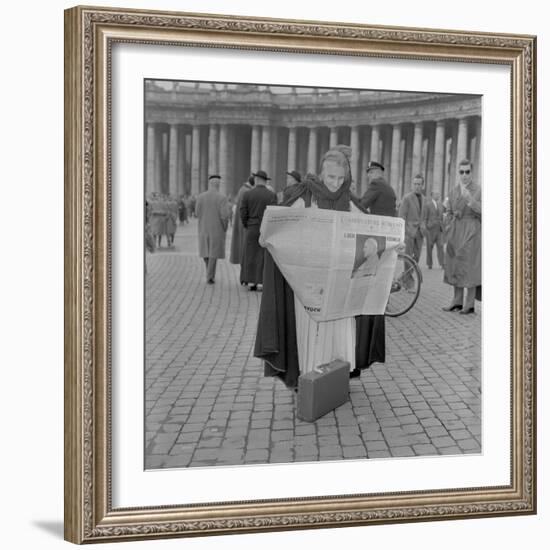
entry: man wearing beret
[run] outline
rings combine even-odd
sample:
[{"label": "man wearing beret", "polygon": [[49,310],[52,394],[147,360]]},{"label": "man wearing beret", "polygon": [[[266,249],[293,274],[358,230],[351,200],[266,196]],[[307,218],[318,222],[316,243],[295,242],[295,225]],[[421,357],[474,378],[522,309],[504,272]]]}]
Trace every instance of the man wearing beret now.
[{"label": "man wearing beret", "polygon": [[375,215],[392,216],[396,216],[396,196],[394,190],[387,182],[384,177],[384,166],[376,161],[370,161],[366,171],[367,173],[368,186],[366,191],[360,202],[361,206],[370,213]]},{"label": "man wearing beret", "polygon": [[267,183],[270,179],[264,170],[257,170],[259,172],[253,173],[255,184],[254,188],[245,193],[242,198],[240,209],[240,214],[242,223],[246,231],[244,252],[243,257],[243,267],[240,279],[252,285],[248,288],[252,291],[257,290],[257,285],[263,283],[264,249],[259,245],[260,227],[266,207],[277,204],[277,197],[275,193],[267,188]]},{"label": "man wearing beret", "polygon": [[200,194],[197,198],[195,210],[198,220],[199,255],[203,258],[206,268],[206,282],[214,285],[217,259],[225,258],[225,238],[231,211],[226,197],[219,192],[220,175],[214,174],[209,176],[208,185],[208,190]]}]

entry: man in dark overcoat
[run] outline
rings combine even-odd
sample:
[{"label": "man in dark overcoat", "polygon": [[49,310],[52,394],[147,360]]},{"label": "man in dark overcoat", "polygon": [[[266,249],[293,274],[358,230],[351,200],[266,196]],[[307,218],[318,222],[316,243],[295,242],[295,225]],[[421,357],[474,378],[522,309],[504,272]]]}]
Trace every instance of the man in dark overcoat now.
[{"label": "man in dark overcoat", "polygon": [[208,189],[197,197],[195,212],[198,219],[199,256],[203,258],[206,268],[206,280],[208,284],[214,284],[217,259],[225,259],[225,241],[228,224],[231,213],[227,198],[219,192],[220,182],[220,176],[216,174],[209,176]]},{"label": "man in dark overcoat", "polygon": [[267,205],[277,205],[277,195],[266,187],[267,183],[270,179],[265,171],[260,170],[253,174],[255,183],[254,188],[244,194],[242,198],[240,209],[241,220],[246,232],[245,237],[245,245],[243,257],[243,268],[241,274],[241,280],[250,284],[249,289],[252,291],[257,290],[257,285],[263,283],[264,249],[259,245],[260,227]]},{"label": "man in dark overcoat", "polygon": [[367,175],[368,187],[360,202],[361,206],[370,213],[375,215],[392,216],[396,216],[396,196],[393,188],[389,185],[384,177],[384,166],[376,161],[370,161],[366,171]]},{"label": "man in dark overcoat", "polygon": [[[235,201],[236,206],[233,221],[232,238],[230,252],[230,262],[234,264],[240,264],[241,268],[241,276],[243,269],[243,258],[245,238],[245,229],[242,223],[240,215],[240,208],[244,194],[251,190],[254,185],[254,177],[251,175],[246,182],[243,183],[238,192]],[[241,277],[241,284],[245,284],[246,282]]]}]

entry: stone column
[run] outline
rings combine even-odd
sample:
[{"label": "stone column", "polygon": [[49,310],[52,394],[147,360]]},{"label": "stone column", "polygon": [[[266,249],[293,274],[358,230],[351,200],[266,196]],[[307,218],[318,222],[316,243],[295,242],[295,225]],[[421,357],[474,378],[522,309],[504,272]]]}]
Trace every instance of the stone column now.
[{"label": "stone column", "polygon": [[177,176],[178,160],[178,124],[170,124],[169,147],[169,155],[168,159],[169,165],[169,193],[172,197],[176,197],[178,193],[178,180]]},{"label": "stone column", "polygon": [[331,148],[338,144],[338,128],[335,126],[330,128],[329,147],[330,148]]},{"label": "stone column", "polygon": [[435,141],[435,126],[430,123],[429,130],[427,140],[427,157],[426,180],[426,197],[433,191],[437,191],[439,190],[437,185],[434,185],[434,163]]},{"label": "stone column", "polygon": [[370,157],[369,161],[375,161],[380,162],[379,156],[380,150],[379,152],[380,129],[378,125],[372,126],[371,135]]},{"label": "stone column", "polygon": [[390,183],[393,189],[397,192],[399,186],[400,164],[401,129],[400,124],[394,124],[392,131],[391,162],[390,169]]},{"label": "stone column", "polygon": [[328,151],[330,147],[330,128],[326,127],[318,127],[318,139],[317,143],[318,151],[318,159]]},{"label": "stone column", "polygon": [[200,125],[194,125],[192,129],[192,141],[191,145],[192,149],[191,162],[191,193],[196,196],[199,194],[200,190]]},{"label": "stone column", "polygon": [[451,178],[452,151],[452,137],[448,137],[446,136],[444,146],[444,167],[443,188],[442,197],[444,198],[448,193],[452,185]]},{"label": "stone column", "polygon": [[218,136],[219,128],[217,124],[211,124],[209,130],[208,157],[208,167],[209,175],[217,173],[219,169],[218,162]]},{"label": "stone column", "polygon": [[155,148],[155,186],[154,190],[158,192],[162,192],[163,165],[163,133],[162,129],[157,127],[156,131]]},{"label": "stone column", "polygon": [[177,173],[177,193],[179,197],[185,193],[185,188],[186,178],[185,173],[186,153],[185,148],[186,138],[184,126],[180,126],[178,133],[178,150]]},{"label": "stone column", "polygon": [[288,144],[288,152],[287,171],[296,170],[297,150],[297,127],[289,127]]},{"label": "stone column", "polygon": [[307,171],[313,174],[317,173],[317,128],[313,127],[314,128],[309,128],[309,135],[307,165]]},{"label": "stone column", "polygon": [[468,122],[467,118],[461,118],[458,122],[457,152],[457,163],[468,157],[467,141],[468,133]]},{"label": "stone column", "polygon": [[185,193],[191,193],[191,174],[192,166],[191,162],[192,148],[192,132],[186,132],[184,137],[185,139],[185,159],[184,163],[185,167],[184,171],[185,173]]},{"label": "stone column", "polygon": [[237,161],[237,151],[241,151],[237,147],[236,142],[241,129],[227,125],[227,163],[226,186],[226,192],[228,196],[236,193],[240,187],[242,183],[239,178],[243,177],[243,181],[249,176],[243,172],[242,176],[238,174],[235,168],[236,161],[240,164],[247,164],[249,159],[244,160],[240,154]]},{"label": "stone column", "polygon": [[270,171],[271,153],[271,127],[267,126],[263,126],[262,129],[261,154],[261,159],[260,168],[268,173],[268,177],[273,175],[268,172]]},{"label": "stone column", "polygon": [[475,121],[475,135],[476,139],[475,146],[475,157],[473,171],[473,175],[477,184],[482,186],[482,150],[481,146],[482,140],[482,122],[480,116],[476,116]]},{"label": "stone column", "polygon": [[283,162],[281,161],[280,148],[280,131],[279,127],[275,126],[271,128],[271,160],[268,173],[273,180],[271,184],[277,192],[280,184],[281,180],[280,172],[281,174],[283,167]]},{"label": "stone column", "polygon": [[413,174],[413,164],[412,160],[413,154],[413,142],[412,135],[413,133],[411,128],[408,128],[407,135],[405,140],[404,153],[404,172],[403,193],[405,194],[411,191],[411,186]]},{"label": "stone column", "polygon": [[[362,156],[361,167],[361,182],[366,185],[366,172],[368,165],[369,161],[370,149],[370,131],[368,126],[363,128],[363,136],[361,150],[362,148],[361,158]],[[362,189],[367,189],[364,185]]]},{"label": "stone column", "polygon": [[199,179],[201,192],[208,190],[209,163],[209,156],[208,152],[209,146],[209,126],[205,125],[201,127],[200,148],[200,174]]},{"label": "stone column", "polygon": [[458,154],[458,125],[455,123],[452,128],[451,134],[452,136],[450,155],[450,187],[454,187],[458,180],[457,176],[458,168],[458,161],[459,163],[457,152]]},{"label": "stone column", "polygon": [[155,190],[155,141],[156,133],[154,124],[147,124],[146,148],[147,152],[146,169],[145,194],[147,196]]},{"label": "stone column", "polygon": [[412,179],[421,172],[422,148],[422,135],[423,127],[422,122],[417,122],[414,126],[413,142],[412,161]]},{"label": "stone column", "polygon": [[445,153],[445,121],[437,121],[436,125],[435,136],[434,162],[433,169],[433,182],[432,189],[439,191],[443,196],[444,178],[444,165]]},{"label": "stone column", "polygon": [[228,169],[228,126],[225,124],[220,125],[219,138],[219,173],[221,177],[220,192],[226,196],[229,188],[228,176],[229,178]]},{"label": "stone column", "polygon": [[260,143],[261,135],[261,127],[257,125],[252,127],[251,148],[251,172],[256,172],[260,167],[260,153],[261,141]]},{"label": "stone column", "polygon": [[399,165],[398,188],[396,191],[397,197],[400,201],[405,191],[405,185],[404,176],[406,160],[405,156],[406,154],[406,139],[401,139],[399,150]]},{"label": "stone column", "polygon": [[428,139],[423,139],[422,143],[421,154],[421,160],[420,173],[424,179],[424,193],[428,192],[429,179],[428,176],[428,158],[429,150],[428,152],[429,144]]},{"label": "stone column", "polygon": [[391,172],[391,148],[390,137],[393,133],[391,127],[387,127],[382,129],[381,135],[382,139],[381,141],[382,145],[381,148],[383,149],[379,152],[379,156],[381,159],[386,171],[386,176],[387,182],[391,174],[388,172]]},{"label": "stone column", "polygon": [[355,182],[356,192],[359,196],[361,194],[360,161],[361,153],[360,149],[359,130],[359,126],[352,126],[351,129],[350,141],[350,145],[352,150],[351,165],[352,179]]},{"label": "stone column", "polygon": [[467,157],[472,163],[473,164],[475,163],[476,151],[476,137],[475,135],[471,135],[468,140],[467,145]]}]

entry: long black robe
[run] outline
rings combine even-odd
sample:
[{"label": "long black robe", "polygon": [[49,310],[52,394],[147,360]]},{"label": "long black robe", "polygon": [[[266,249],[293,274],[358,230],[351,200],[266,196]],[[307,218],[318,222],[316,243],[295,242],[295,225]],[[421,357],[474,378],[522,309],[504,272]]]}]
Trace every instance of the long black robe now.
[{"label": "long black robe", "polygon": [[263,185],[258,185],[244,194],[241,203],[240,210],[241,220],[245,230],[245,234],[241,280],[248,283],[257,284],[262,284],[263,271],[264,265],[264,249],[259,245],[260,228],[264,212],[267,206],[277,204],[277,196]]},{"label": "long black robe", "polygon": [[230,251],[230,262],[234,264],[242,264],[242,258],[244,246],[245,233],[245,229],[241,222],[240,209],[243,195],[254,187],[246,181],[238,191],[236,198],[236,209],[233,217],[231,246]]}]

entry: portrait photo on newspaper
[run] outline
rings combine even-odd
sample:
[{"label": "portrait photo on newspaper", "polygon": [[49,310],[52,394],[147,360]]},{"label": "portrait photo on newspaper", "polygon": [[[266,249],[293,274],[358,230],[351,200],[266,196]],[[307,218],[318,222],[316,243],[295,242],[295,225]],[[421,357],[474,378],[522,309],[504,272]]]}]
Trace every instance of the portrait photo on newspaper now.
[{"label": "portrait photo on newspaper", "polygon": [[412,91],[286,86],[268,84],[148,79],[144,83],[144,137],[143,256],[144,260],[145,416],[144,453],[146,470],[352,460],[391,460],[397,457],[459,456],[482,453],[481,148],[482,96]]}]

